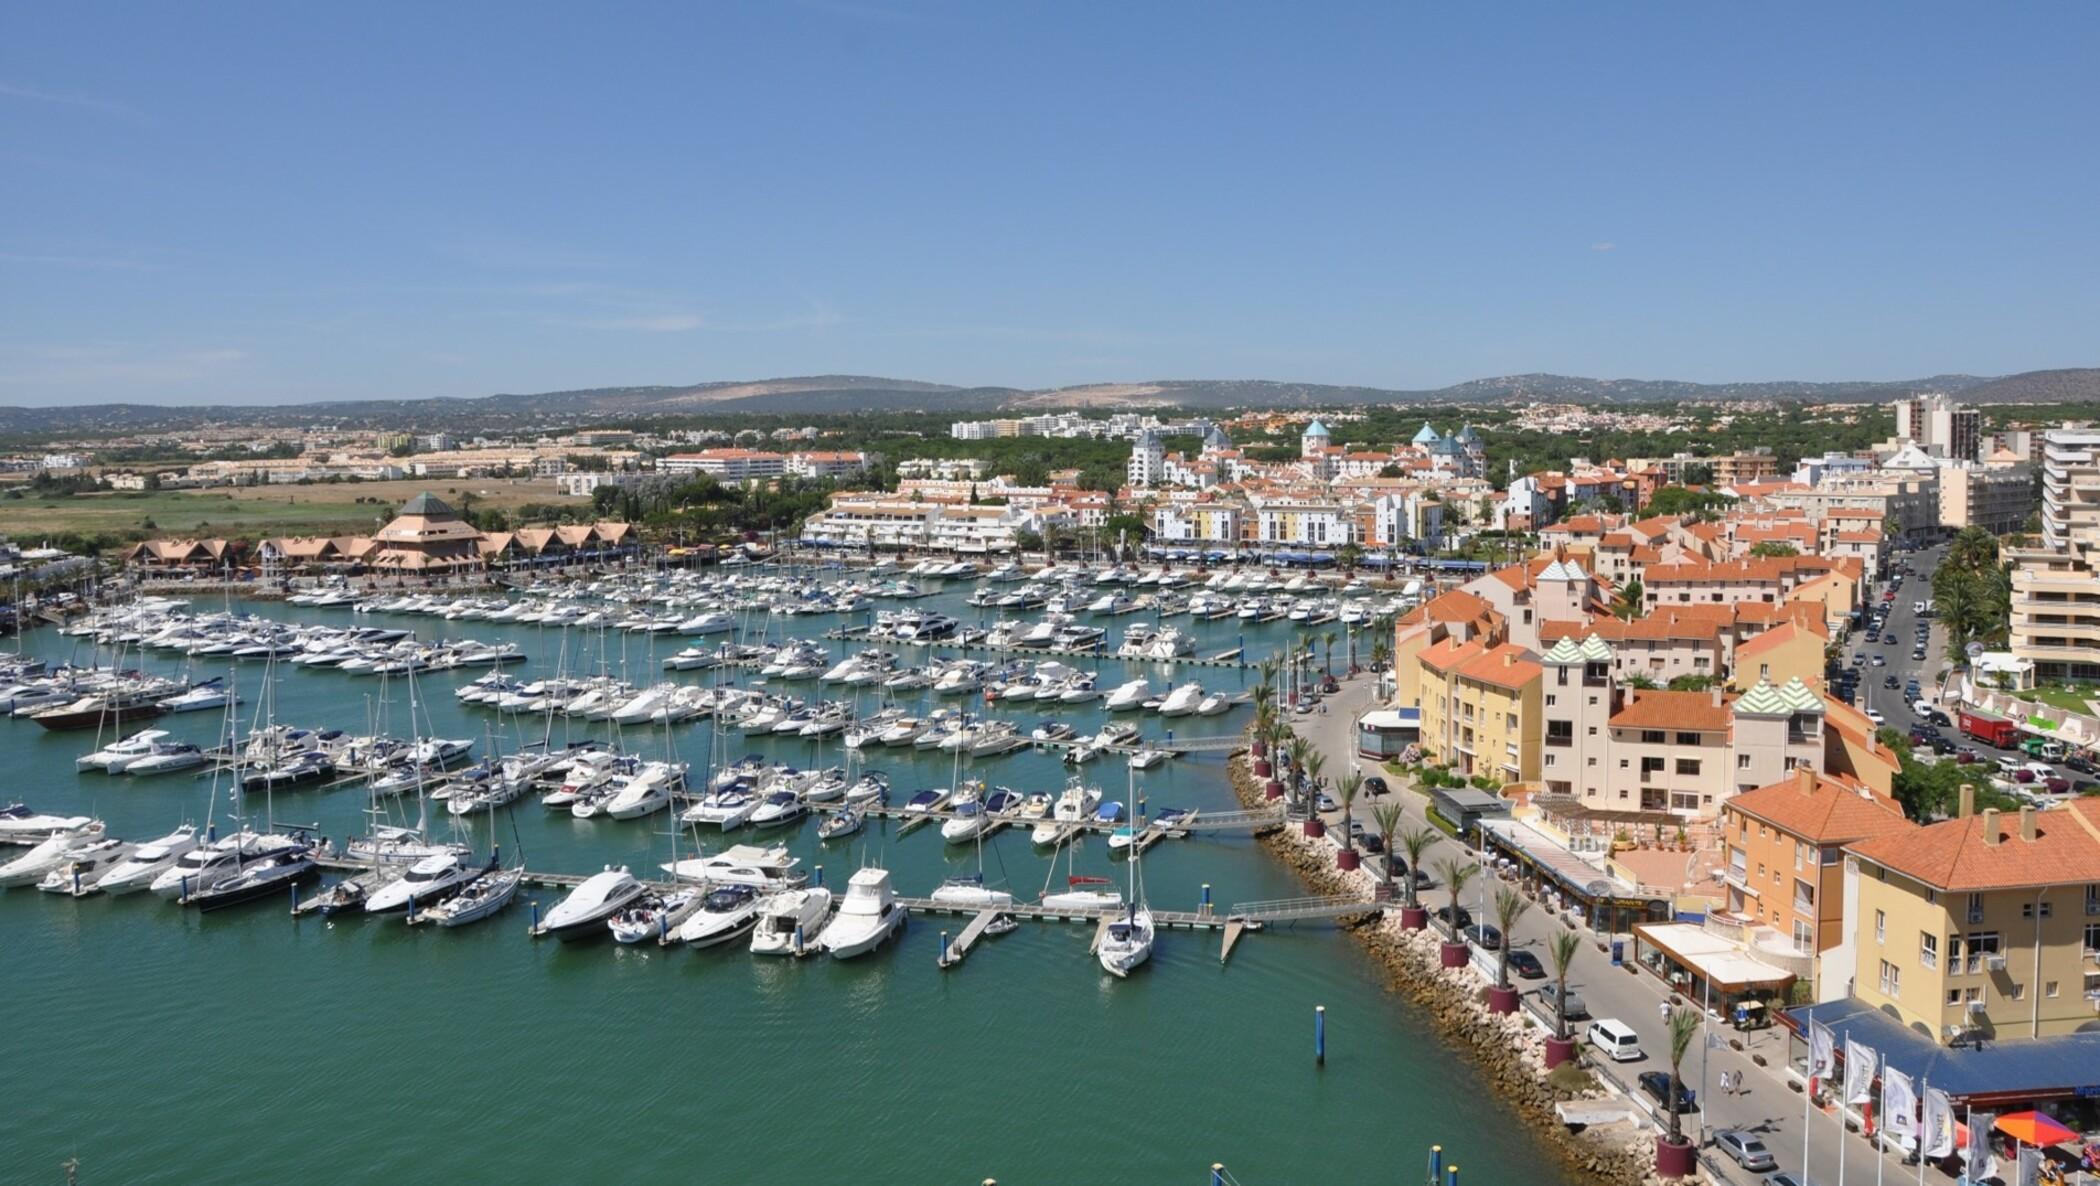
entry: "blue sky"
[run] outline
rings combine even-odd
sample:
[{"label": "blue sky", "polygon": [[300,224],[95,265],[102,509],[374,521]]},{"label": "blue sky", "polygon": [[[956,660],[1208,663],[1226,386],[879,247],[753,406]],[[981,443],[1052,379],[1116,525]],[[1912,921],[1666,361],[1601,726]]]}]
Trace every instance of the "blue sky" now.
[{"label": "blue sky", "polygon": [[435,396],[837,372],[1030,387],[1167,377],[1252,377],[1416,388],[1521,371],[1708,380],[1882,378],[2100,364],[2100,5],[1058,4],[812,0],[798,4],[10,5],[0,80],[0,403],[255,402]]}]

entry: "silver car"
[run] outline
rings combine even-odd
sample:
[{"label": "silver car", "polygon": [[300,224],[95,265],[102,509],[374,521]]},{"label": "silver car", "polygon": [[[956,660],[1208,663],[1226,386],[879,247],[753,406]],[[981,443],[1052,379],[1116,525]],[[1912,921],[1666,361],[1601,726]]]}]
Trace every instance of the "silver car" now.
[{"label": "silver car", "polygon": [[1756,1135],[1736,1130],[1722,1130],[1714,1134],[1715,1144],[1742,1168],[1754,1172],[1764,1172],[1776,1169],[1776,1162],[1767,1148]]}]

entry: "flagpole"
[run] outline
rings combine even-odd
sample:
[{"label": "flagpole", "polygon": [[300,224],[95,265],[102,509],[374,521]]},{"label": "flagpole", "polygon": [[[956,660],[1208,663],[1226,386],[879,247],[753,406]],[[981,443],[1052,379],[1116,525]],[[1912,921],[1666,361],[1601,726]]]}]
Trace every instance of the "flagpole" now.
[{"label": "flagpole", "polygon": [[1884,1063],[1879,1080],[1879,1103],[1876,1109],[1876,1122],[1870,1141],[1876,1153],[1876,1186],[1882,1186],[1885,1171],[1886,1159],[1885,1142],[1881,1139],[1887,1120],[1886,1088],[1888,1077],[1888,1069]]},{"label": "flagpole", "polygon": [[1837,1098],[1836,1120],[1839,1126],[1838,1141],[1840,1156],[1840,1171],[1837,1186],[1843,1186],[1846,1174],[1846,1156],[1847,1148],[1843,1139],[1845,1131],[1845,1114],[1849,1101],[1849,1085],[1853,1069],[1852,1060],[1857,1051],[1849,1036],[1847,1041],[1845,1077]]},{"label": "flagpole", "polygon": [[[1926,1144],[1926,1134],[1921,1120],[1917,1136],[1918,1178],[1918,1186],[1925,1186]],[[1921,1107],[1924,1114],[1929,1115],[1932,1111],[1929,1076],[1921,1079]]]},{"label": "flagpole", "polygon": [[1811,1132],[1812,1099],[1817,1080],[1815,1069],[1815,1049],[1813,1004],[1806,1009],[1807,1024],[1804,1029],[1807,1048],[1804,1063],[1804,1118],[1802,1134],[1803,1148],[1802,1181],[1809,1182],[1809,1152]]}]

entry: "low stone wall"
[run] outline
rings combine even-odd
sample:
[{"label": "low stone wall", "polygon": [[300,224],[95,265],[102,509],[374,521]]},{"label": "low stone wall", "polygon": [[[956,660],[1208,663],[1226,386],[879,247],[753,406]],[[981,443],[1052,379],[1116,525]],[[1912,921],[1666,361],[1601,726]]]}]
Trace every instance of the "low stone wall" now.
[{"label": "low stone wall", "polygon": [[[1549,1083],[1543,1054],[1547,1033],[1518,1014],[1498,1015],[1488,1012],[1483,985],[1468,970],[1446,971],[1440,964],[1440,935],[1432,929],[1406,931],[1395,908],[1349,930],[1386,972],[1389,985],[1431,1015],[1441,1036],[1468,1054],[1492,1084],[1572,1172],[1609,1186],[1660,1186],[1665,1181],[1654,1174],[1654,1133],[1644,1126],[1616,1126],[1580,1133],[1571,1132],[1554,1114],[1554,1104],[1565,1099],[1610,1097],[1602,1087],[1577,1094],[1561,1091]],[[1262,835],[1264,847],[1295,872],[1312,893],[1373,895],[1378,878],[1370,869],[1343,871],[1335,867],[1336,840],[1306,838],[1298,828],[1289,827]],[[1251,809],[1263,806],[1263,782],[1254,778],[1248,758],[1236,753],[1228,764],[1231,784],[1242,805]]]}]

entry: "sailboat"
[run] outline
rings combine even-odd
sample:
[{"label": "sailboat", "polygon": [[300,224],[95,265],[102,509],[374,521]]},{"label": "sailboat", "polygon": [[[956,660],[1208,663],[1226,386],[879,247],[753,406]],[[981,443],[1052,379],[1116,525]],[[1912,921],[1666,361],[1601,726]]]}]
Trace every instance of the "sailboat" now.
[{"label": "sailboat", "polygon": [[1130,896],[1126,912],[1108,925],[1098,944],[1096,955],[1102,969],[1122,979],[1149,959],[1154,944],[1155,932],[1152,914],[1144,899],[1140,871],[1142,853],[1133,846],[1130,861]]}]

